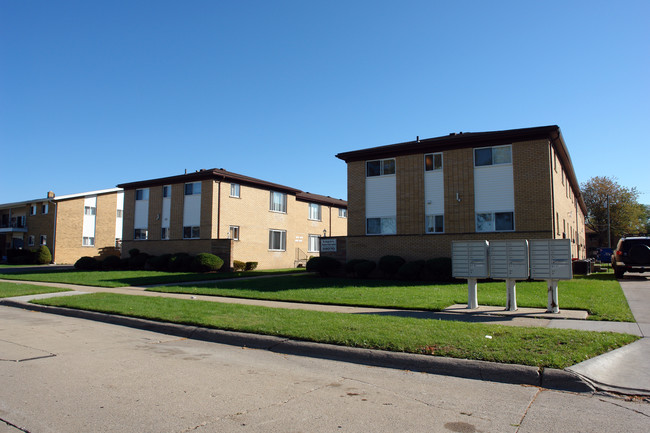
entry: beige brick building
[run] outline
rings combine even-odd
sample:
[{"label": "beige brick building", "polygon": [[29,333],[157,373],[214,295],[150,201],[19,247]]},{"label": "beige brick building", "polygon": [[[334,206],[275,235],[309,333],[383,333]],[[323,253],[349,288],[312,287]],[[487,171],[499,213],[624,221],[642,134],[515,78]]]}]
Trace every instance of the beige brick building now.
[{"label": "beige brick building", "polygon": [[109,255],[119,255],[119,244],[121,240],[122,227],[123,193],[118,187],[104,190],[55,197],[52,191],[44,198],[0,205],[0,256],[5,260],[9,249],[34,249],[46,244],[52,253],[54,264],[73,264],[82,256],[101,257]]},{"label": "beige brick building", "polygon": [[234,260],[258,262],[258,269],[287,268],[305,264],[309,256],[319,255],[321,237],[343,236],[347,235],[347,205],[345,201],[306,192],[220,169],[211,169],[170,177],[120,184],[125,196],[123,256],[134,248],[152,255],[183,252],[194,254],[208,252],[218,255],[231,267]]},{"label": "beige brick building", "polygon": [[375,260],[386,254],[400,255],[408,260],[426,259],[443,256],[451,257],[451,240],[488,239],[547,239],[568,238],[572,239],[573,257],[584,258],[586,253],[585,240],[585,207],[567,148],[558,126],[541,127],[478,133],[462,133],[342,153],[336,155],[348,165],[348,199],[349,205],[348,236],[345,242],[346,260],[361,258]]}]

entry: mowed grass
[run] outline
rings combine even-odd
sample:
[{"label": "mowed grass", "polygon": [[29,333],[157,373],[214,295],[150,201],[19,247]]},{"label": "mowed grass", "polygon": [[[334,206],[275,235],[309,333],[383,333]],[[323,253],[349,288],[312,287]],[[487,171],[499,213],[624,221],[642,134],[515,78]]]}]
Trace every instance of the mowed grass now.
[{"label": "mowed grass", "polygon": [[69,291],[65,289],[27,284],[14,283],[0,282],[0,298],[4,298],[38,294],[62,292]]},{"label": "mowed grass", "polygon": [[193,281],[200,281],[226,279],[256,276],[276,275],[280,273],[302,273],[305,269],[293,269],[286,269],[215,273],[170,272],[148,271],[135,271],[131,270],[119,271],[79,271],[73,270],[44,272],[4,273],[0,269],[0,278],[4,279],[45,282],[53,282],[91,286],[108,287],[140,286],[175,283]]},{"label": "mowed grass", "polygon": [[[468,298],[466,283],[426,283],[403,282],[392,280],[362,280],[343,278],[322,278],[311,275],[303,275],[253,280],[233,280],[203,285],[154,287],[149,291],[196,294],[313,303],[428,310],[439,311],[453,304],[467,304]],[[594,274],[586,277],[577,277],[569,281],[559,281],[559,304],[561,309],[575,309],[588,310],[590,320],[621,321],[635,321],[618,282],[610,275]],[[519,307],[530,307],[547,308],[547,283],[543,281],[517,282],[517,303]],[[480,282],[478,286],[478,304],[506,307],[506,286],[504,281],[493,282]]]},{"label": "mowed grass", "polygon": [[423,354],[555,368],[564,368],[635,341],[638,337],[624,334],[518,327],[372,315],[359,315],[270,308],[213,302],[99,293],[55,298],[33,301],[38,304],[60,306],[212,328],[285,337],[300,340],[364,348]]}]

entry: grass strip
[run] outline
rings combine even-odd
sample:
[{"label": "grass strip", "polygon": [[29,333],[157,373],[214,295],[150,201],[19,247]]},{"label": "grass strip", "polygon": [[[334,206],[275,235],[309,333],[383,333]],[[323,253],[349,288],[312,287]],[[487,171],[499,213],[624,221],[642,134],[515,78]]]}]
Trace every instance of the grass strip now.
[{"label": "grass strip", "polygon": [[[151,291],[208,295],[327,304],[428,310],[439,311],[453,304],[467,304],[467,283],[458,284],[407,282],[388,280],[366,280],[343,278],[322,278],[310,275],[294,277],[280,277],[255,280],[225,281],[214,284],[155,287],[147,289]],[[634,322],[633,317],[619,283],[611,275],[596,274],[586,277],[577,277],[570,281],[560,281],[559,286],[559,308],[588,310],[590,320],[621,321]],[[547,287],[545,281],[517,281],[517,303],[519,307],[547,308]],[[479,282],[478,295],[479,304],[506,307],[506,286],[504,281],[491,282]]]},{"label": "grass strip", "polygon": [[0,282],[0,298],[5,298],[29,295],[49,293],[53,293],[69,291],[68,289],[64,289],[52,287],[39,286],[35,285],[27,284],[14,283]]},{"label": "grass strip", "polygon": [[538,328],[510,327],[495,325],[371,315],[357,315],[271,308],[204,301],[103,293],[62,297],[32,301],[38,304],[59,306],[211,328],[279,336],[300,340],[364,348],[423,354],[555,368],[564,368],[635,341],[639,337],[624,334]]},{"label": "grass strip", "polygon": [[214,273],[206,273],[145,271],[81,271],[59,270],[48,272],[2,273],[0,270],[0,277],[4,279],[45,282],[52,282],[90,286],[107,287],[142,286],[157,284],[164,284],[184,282],[229,279],[239,278],[304,272],[304,268],[285,269]]}]

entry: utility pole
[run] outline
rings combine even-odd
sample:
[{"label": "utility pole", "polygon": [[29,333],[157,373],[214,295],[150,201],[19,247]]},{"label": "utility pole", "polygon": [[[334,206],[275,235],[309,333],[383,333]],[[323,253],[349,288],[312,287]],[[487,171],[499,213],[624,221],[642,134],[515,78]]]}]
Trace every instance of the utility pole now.
[{"label": "utility pole", "polygon": [[611,229],[610,212],[609,199],[609,195],[606,196],[607,212],[607,217],[608,229],[607,234],[608,234],[607,238],[608,242],[608,248],[611,248]]}]

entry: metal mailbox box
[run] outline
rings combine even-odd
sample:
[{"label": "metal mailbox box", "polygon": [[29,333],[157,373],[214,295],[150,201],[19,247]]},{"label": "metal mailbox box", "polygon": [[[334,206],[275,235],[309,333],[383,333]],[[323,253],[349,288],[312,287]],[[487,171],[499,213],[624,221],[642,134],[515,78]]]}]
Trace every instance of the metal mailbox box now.
[{"label": "metal mailbox box", "polygon": [[569,280],[573,278],[571,256],[571,243],[570,239],[541,239],[536,240],[530,240],[529,248],[530,252],[530,274],[531,278],[539,280]]},{"label": "metal mailbox box", "polygon": [[489,242],[485,240],[480,241],[452,241],[452,275],[456,278],[489,278],[488,254]]},{"label": "metal mailbox box", "polygon": [[490,271],[490,277],[497,279],[527,279],[529,275],[529,248],[527,240],[496,240],[490,242],[489,247]]}]

